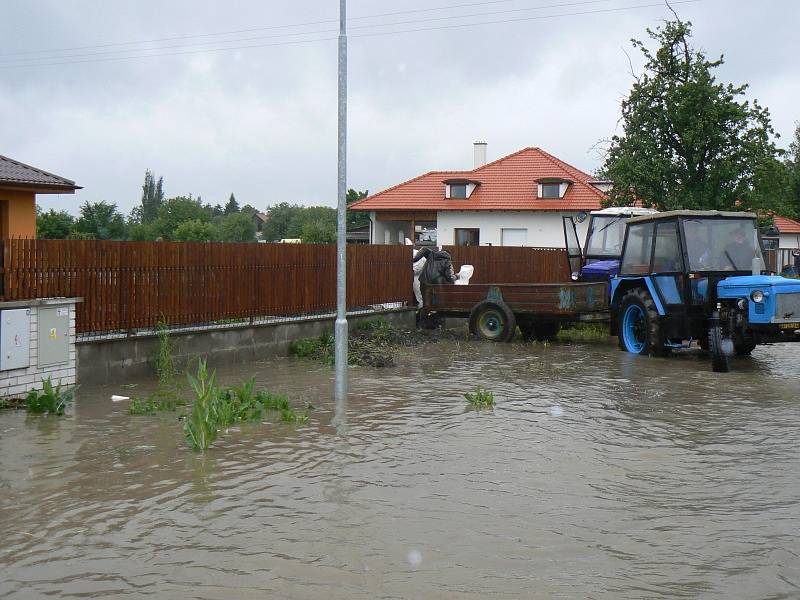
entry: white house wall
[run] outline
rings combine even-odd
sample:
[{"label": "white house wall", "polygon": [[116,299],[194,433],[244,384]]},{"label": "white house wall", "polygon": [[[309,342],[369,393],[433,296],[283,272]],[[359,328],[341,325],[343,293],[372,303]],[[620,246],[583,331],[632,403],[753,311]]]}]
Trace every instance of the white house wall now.
[{"label": "white house wall", "polygon": [[800,234],[788,234],[784,233],[780,234],[779,241],[779,248],[793,249],[800,248]]},{"label": "white house wall", "polygon": [[[563,248],[565,244],[562,221],[562,216],[576,216],[578,212],[522,211],[442,211],[437,213],[437,227],[438,245],[453,245],[455,237],[454,230],[458,228],[480,228],[480,245],[502,246],[502,229],[527,229],[527,247],[554,247]],[[579,239],[584,242],[588,225],[588,218],[583,223],[577,224]]]}]

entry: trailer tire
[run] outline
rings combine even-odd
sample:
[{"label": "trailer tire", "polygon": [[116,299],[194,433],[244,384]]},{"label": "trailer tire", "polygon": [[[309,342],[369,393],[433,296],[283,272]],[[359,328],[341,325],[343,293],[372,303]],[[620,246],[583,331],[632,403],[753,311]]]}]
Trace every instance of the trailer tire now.
[{"label": "trailer tire", "polygon": [[618,339],[620,348],[625,351],[643,355],[664,356],[668,354],[657,308],[648,291],[642,288],[634,288],[626,293],[621,302],[619,316],[619,335]]},{"label": "trailer tire", "polygon": [[503,301],[490,301],[486,300],[477,304],[470,313],[469,324],[470,331],[475,335],[486,341],[499,342],[508,342],[512,340],[516,332],[516,319],[512,310]]}]

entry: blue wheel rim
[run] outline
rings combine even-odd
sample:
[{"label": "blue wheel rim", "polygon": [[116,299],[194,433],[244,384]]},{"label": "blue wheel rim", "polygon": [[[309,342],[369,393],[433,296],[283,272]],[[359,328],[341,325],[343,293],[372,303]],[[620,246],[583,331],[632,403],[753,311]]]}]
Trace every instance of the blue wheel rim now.
[{"label": "blue wheel rim", "polygon": [[623,316],[622,330],[623,340],[626,348],[629,352],[636,353],[641,353],[645,347],[646,341],[646,318],[644,310],[637,304],[632,304],[627,307]]}]

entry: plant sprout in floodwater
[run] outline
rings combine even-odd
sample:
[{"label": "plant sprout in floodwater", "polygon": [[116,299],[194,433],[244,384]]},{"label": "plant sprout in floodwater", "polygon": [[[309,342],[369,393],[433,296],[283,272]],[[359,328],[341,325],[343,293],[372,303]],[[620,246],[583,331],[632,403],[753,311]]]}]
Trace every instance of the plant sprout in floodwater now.
[{"label": "plant sprout in floodwater", "polygon": [[471,406],[476,408],[493,407],[495,404],[494,393],[480,386],[477,386],[474,391],[465,393],[464,396],[467,401]]}]

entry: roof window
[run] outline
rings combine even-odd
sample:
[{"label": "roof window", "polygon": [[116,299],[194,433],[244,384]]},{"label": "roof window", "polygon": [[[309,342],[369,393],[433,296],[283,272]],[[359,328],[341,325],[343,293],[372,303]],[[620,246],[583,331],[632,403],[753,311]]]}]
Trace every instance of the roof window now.
[{"label": "roof window", "polygon": [[564,196],[569,186],[572,182],[568,180],[556,178],[544,178],[537,180],[537,196],[541,199],[562,199]]},{"label": "roof window", "polygon": [[462,179],[453,179],[442,182],[445,184],[445,198],[457,200],[460,199],[468,199],[479,184],[479,182],[477,181]]}]

